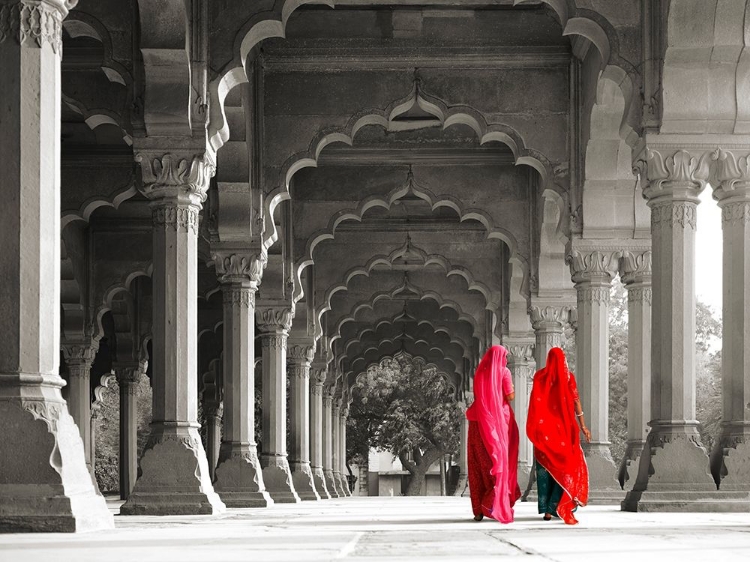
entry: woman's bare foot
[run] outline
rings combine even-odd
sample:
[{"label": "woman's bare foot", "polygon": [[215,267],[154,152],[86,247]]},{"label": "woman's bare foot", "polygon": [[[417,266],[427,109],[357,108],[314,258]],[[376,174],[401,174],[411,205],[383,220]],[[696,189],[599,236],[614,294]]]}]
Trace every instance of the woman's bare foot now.
[{"label": "woman's bare foot", "polygon": [[483,520],[484,515],[480,513],[480,514],[474,516],[474,520],[478,522]]}]

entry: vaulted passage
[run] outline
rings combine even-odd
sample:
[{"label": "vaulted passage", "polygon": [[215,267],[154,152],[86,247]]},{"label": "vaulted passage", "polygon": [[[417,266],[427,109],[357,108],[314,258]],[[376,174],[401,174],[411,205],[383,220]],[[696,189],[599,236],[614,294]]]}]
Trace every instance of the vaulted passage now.
[{"label": "vaulted passage", "polygon": [[[423,376],[439,376],[453,405],[465,410],[473,399],[473,371],[490,345],[505,345],[516,391],[513,409],[523,430],[533,374],[553,346],[564,346],[574,367],[593,440],[585,449],[597,517],[616,511],[750,512],[750,137],[746,40],[749,3],[688,0],[406,0],[190,0],[0,0],[0,159],[4,164],[0,217],[0,456],[0,531],[106,530],[115,524],[102,492],[120,495],[119,517],[204,515],[231,522],[232,508],[276,509],[307,522],[351,509],[360,525],[369,517],[365,499],[346,498],[378,492],[378,470],[360,458],[352,471],[350,408],[367,372],[406,357]],[[710,190],[722,211],[723,241],[721,416],[713,449],[706,451],[696,418],[696,209],[703,190]],[[627,442],[616,464],[610,445],[609,291],[621,281],[627,292]],[[466,492],[466,420],[461,421],[458,452],[445,461],[442,490]],[[337,521],[322,554],[369,552],[368,534],[337,533]],[[425,499],[426,504],[406,503],[419,519],[432,501],[446,519],[431,522],[433,530],[457,515],[461,500]],[[533,463],[532,446],[521,438],[518,481],[528,483]],[[528,553],[527,546],[492,535],[495,547]],[[475,532],[460,528],[457,541]]]}]

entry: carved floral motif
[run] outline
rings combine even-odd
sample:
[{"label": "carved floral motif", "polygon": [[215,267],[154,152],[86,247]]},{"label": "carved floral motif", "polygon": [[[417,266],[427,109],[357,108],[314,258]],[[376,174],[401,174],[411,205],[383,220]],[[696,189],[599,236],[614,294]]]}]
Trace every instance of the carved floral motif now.
[{"label": "carved floral motif", "polygon": [[668,201],[661,203],[652,205],[651,210],[651,220],[652,230],[660,228],[664,225],[672,228],[679,226],[684,229],[687,225],[694,230],[697,228],[697,211],[695,203],[683,201],[675,202]]},{"label": "carved floral motif", "polygon": [[164,196],[182,193],[196,196],[200,202],[205,201],[210,179],[215,174],[215,166],[208,159],[201,155],[195,155],[183,158],[176,154],[168,153],[158,156],[139,152],[134,159],[141,164],[142,175],[144,186],[141,190],[147,198],[158,199]]},{"label": "carved floral motif", "polygon": [[[62,13],[59,9],[46,2],[31,2],[20,1],[0,6],[0,43],[11,38],[23,47],[33,47],[40,48],[47,43],[52,49],[54,53],[62,55],[62,21],[66,13]],[[69,9],[76,5],[78,0],[69,0],[62,6]]]},{"label": "carved floral motif", "polygon": [[256,310],[256,318],[261,332],[269,332],[275,330],[283,330],[288,331],[291,327],[293,316],[293,310],[289,307],[266,307]]},{"label": "carved floral motif", "polygon": [[726,203],[722,205],[722,224],[733,226],[738,224],[747,225],[750,221],[750,201],[742,201],[740,202]]},{"label": "carved floral motif", "polygon": [[197,209],[191,206],[164,205],[160,205],[152,209],[152,221],[155,228],[166,230],[170,229],[177,232],[186,232],[191,231],[197,235],[198,231],[198,213]]},{"label": "carved floral motif", "polygon": [[250,308],[254,309],[255,305],[255,289],[248,287],[241,287],[229,285],[225,285],[223,288],[223,304],[231,306],[238,306],[244,308]]},{"label": "carved floral motif", "polygon": [[268,262],[268,254],[264,251],[256,253],[234,253],[227,255],[223,253],[217,253],[213,255],[216,272],[220,281],[229,281],[246,278],[257,284],[261,282],[263,272]]},{"label": "carved floral motif", "polygon": [[675,187],[695,189],[695,196],[704,188],[709,178],[710,166],[714,153],[707,151],[696,157],[684,150],[678,150],[672,154],[662,155],[659,151],[646,148],[646,160],[641,160],[636,163],[637,170],[642,174],[646,172],[646,186],[643,191],[645,198],[650,199],[661,195]]}]

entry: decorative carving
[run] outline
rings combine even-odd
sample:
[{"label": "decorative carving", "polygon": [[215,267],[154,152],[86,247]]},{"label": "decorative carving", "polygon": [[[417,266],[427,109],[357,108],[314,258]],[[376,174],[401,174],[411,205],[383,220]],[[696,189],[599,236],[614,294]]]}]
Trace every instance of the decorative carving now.
[{"label": "decorative carving", "polygon": [[268,262],[268,256],[266,251],[261,251],[257,253],[234,253],[227,255],[222,252],[213,253],[213,258],[217,275],[220,281],[224,282],[247,279],[257,284],[261,282],[263,272]]},{"label": "decorative carving", "polygon": [[516,363],[529,362],[534,360],[534,343],[531,342],[527,343],[511,344],[507,346],[509,354],[509,359],[508,363]]},{"label": "decorative carving", "polygon": [[308,364],[304,363],[299,363],[291,362],[287,367],[287,375],[292,379],[300,379],[307,380],[309,379],[310,371]]},{"label": "decorative carving", "polygon": [[223,293],[223,304],[230,306],[237,306],[245,308],[255,308],[255,289],[251,287],[245,287],[233,285],[225,285],[222,289]]},{"label": "decorative carving", "polygon": [[609,304],[610,300],[610,291],[609,287],[584,286],[582,287],[577,287],[577,296],[579,303],[590,302],[602,305]]},{"label": "decorative carving", "polygon": [[698,159],[685,150],[678,150],[674,153],[663,156],[660,152],[646,148],[646,160],[640,160],[636,163],[637,171],[641,173],[646,172],[646,180],[643,195],[648,199],[656,198],[675,187],[694,189],[696,197],[705,186],[709,178],[710,166],[714,153],[707,151],[702,153]]},{"label": "decorative carving", "polygon": [[193,155],[185,158],[169,153],[157,156],[141,152],[135,156],[135,160],[141,164],[142,176],[144,185],[142,191],[145,196],[151,199],[160,199],[164,197],[183,195],[191,195],[197,197],[199,203],[205,201],[210,179],[215,174],[215,165],[203,155]]},{"label": "decorative carving", "polygon": [[31,400],[22,402],[22,408],[31,414],[35,420],[41,420],[45,422],[51,432],[55,431],[58,422],[63,412],[63,407],[61,404],[40,400]]},{"label": "decorative carving", "polygon": [[195,207],[187,205],[160,205],[153,208],[152,213],[152,221],[155,228],[164,230],[171,229],[177,232],[187,232],[191,229],[197,236],[198,230],[198,212]]},{"label": "decorative carving", "polygon": [[264,307],[256,311],[256,319],[261,332],[269,332],[279,330],[288,331],[291,327],[293,316],[293,309],[290,307]]},{"label": "decorative carving", "polygon": [[599,279],[604,282],[609,282],[617,272],[618,260],[623,253],[619,251],[602,251],[598,250],[586,251],[573,250],[565,258],[566,263],[570,266],[573,282],[578,283]]},{"label": "decorative carving", "polygon": [[287,335],[285,334],[265,333],[261,335],[261,340],[262,348],[271,349],[286,349],[287,343]]},{"label": "decorative carving", "polygon": [[731,152],[722,149],[718,149],[713,153],[712,157],[716,162],[716,175],[719,185],[714,191],[714,196],[718,199],[722,199],[728,196],[736,195],[736,192],[750,188],[750,155],[738,157]]},{"label": "decorative carving", "polygon": [[62,346],[63,355],[65,359],[66,363],[69,367],[78,366],[83,366],[90,367],[94,360],[99,346],[99,341],[93,341],[89,343],[80,343],[70,344],[64,343]]},{"label": "decorative carving", "polygon": [[651,220],[652,230],[659,228],[663,225],[673,228],[676,224],[684,229],[686,225],[691,227],[694,231],[697,227],[697,211],[695,203],[683,201],[676,202],[670,201],[651,205]]},{"label": "decorative carving", "polygon": [[741,224],[745,225],[750,223],[750,201],[739,201],[741,202],[725,203],[720,203],[722,210],[722,223],[732,226],[734,225]]},{"label": "decorative carving", "polygon": [[314,358],[315,350],[315,346],[295,345],[291,345],[288,349],[287,356],[288,360],[295,363],[306,363],[308,366]]},{"label": "decorative carving", "polygon": [[652,271],[652,252],[648,250],[641,252],[635,252],[627,250],[623,252],[620,271],[621,278],[624,284],[629,284],[636,281],[641,282],[646,281],[650,282]]},{"label": "decorative carving", "polygon": [[562,330],[562,326],[569,321],[571,311],[572,307],[568,305],[555,305],[542,306],[532,305],[529,310],[533,326],[535,330],[544,325],[558,325]]},{"label": "decorative carving", "polygon": [[33,2],[19,1],[12,4],[3,4],[0,8],[0,43],[10,38],[14,39],[20,46],[41,48],[44,44],[48,44],[55,54],[62,55],[62,20],[67,14],[67,9],[74,7],[78,0],[69,0],[58,7],[46,2]]},{"label": "decorative carving", "polygon": [[641,286],[632,288],[628,287],[628,302],[646,302],[649,306],[652,305],[652,289],[649,287],[642,287]]},{"label": "decorative carving", "polygon": [[181,435],[170,433],[158,433],[156,434],[152,432],[150,435],[144,448],[144,452],[153,448],[157,445],[169,441],[174,441],[179,443],[191,450],[196,451],[202,447],[199,437],[192,435]]}]

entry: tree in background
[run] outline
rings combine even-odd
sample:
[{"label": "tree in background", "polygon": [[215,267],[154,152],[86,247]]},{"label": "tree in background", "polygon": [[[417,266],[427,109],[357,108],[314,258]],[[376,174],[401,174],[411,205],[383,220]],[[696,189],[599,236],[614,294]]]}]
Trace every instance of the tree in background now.
[{"label": "tree in background", "polygon": [[454,392],[445,379],[434,367],[430,368],[402,352],[394,358],[383,359],[380,364],[371,366],[359,379],[352,391],[352,400],[347,426],[347,457],[360,465],[366,463],[370,447],[388,451],[399,458],[403,466],[412,475],[405,494],[420,495],[426,474],[430,466],[447,454],[454,454],[458,451],[460,426],[462,413],[454,397]]}]

